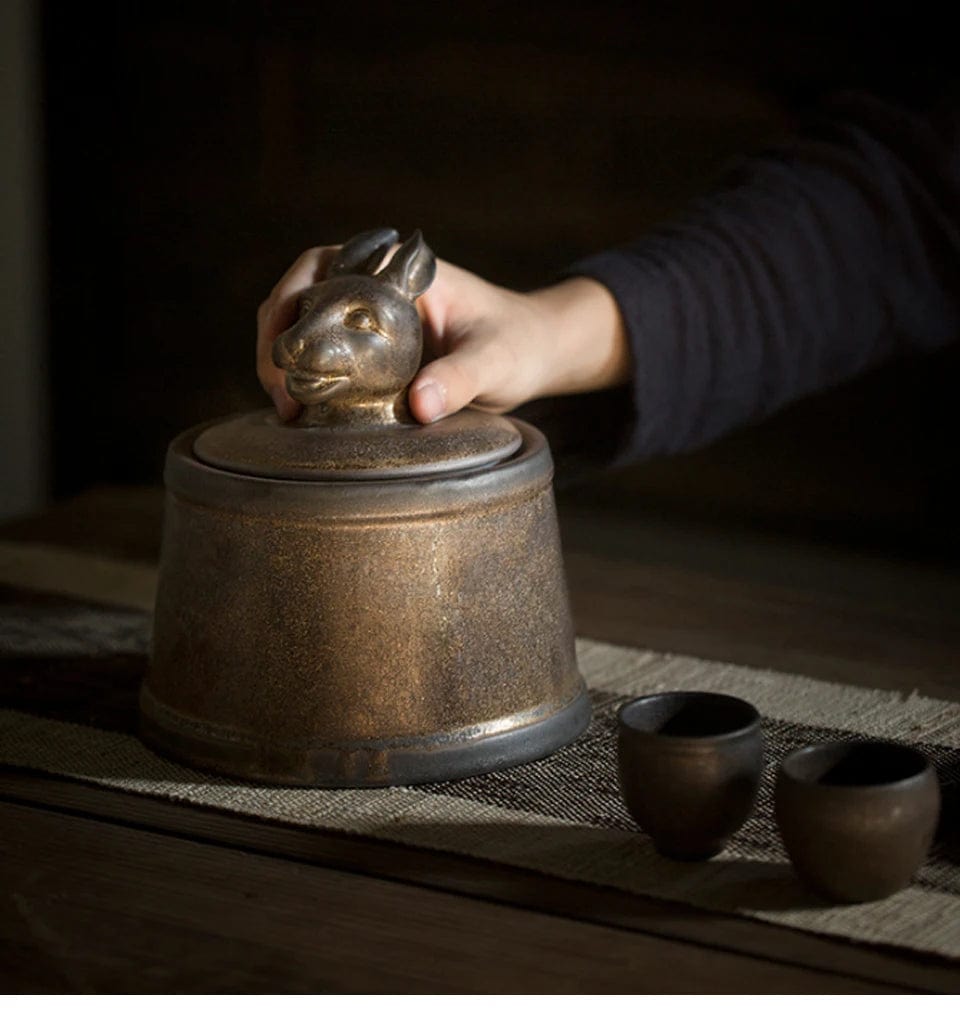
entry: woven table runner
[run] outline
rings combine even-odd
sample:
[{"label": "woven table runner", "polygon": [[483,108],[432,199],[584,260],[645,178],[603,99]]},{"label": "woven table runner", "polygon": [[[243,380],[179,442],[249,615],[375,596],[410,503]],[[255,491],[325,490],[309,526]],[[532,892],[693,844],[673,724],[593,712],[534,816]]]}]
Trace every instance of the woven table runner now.
[{"label": "woven table runner", "polygon": [[[373,790],[278,789],[239,783],[181,767],[146,750],[135,737],[137,689],[145,667],[150,625],[151,571],[146,567],[84,556],[62,550],[0,544],[0,763],[44,771],[127,791],[299,825],[350,833],[478,858],[568,879],[760,919],[813,932],[960,958],[960,840],[956,820],[960,783],[960,705],[924,697],[826,683],[788,674],[579,640],[577,657],[593,698],[594,720],[579,740],[537,763],[452,783]],[[934,762],[944,793],[944,816],[933,851],[911,887],[881,902],[835,906],[811,894],[796,880],[780,842],[771,810],[776,766],[788,752],[807,743],[841,737],[901,741],[917,747]],[[627,698],[668,688],[720,691],[748,699],[763,715],[767,765],[756,810],[722,854],[704,863],[677,863],[659,856],[622,806],[617,785],[615,745],[616,709]]]}]

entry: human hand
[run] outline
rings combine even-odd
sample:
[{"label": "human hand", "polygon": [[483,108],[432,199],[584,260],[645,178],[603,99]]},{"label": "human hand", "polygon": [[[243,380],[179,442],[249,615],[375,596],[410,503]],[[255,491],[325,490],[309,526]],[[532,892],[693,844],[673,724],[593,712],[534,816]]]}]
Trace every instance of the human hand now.
[{"label": "human hand", "polygon": [[[438,259],[435,281],[418,302],[428,356],[434,356],[420,371],[409,389],[409,407],[416,420],[426,424],[471,405],[501,413],[543,396],[593,391],[625,383],[630,373],[629,349],[619,308],[607,288],[590,278],[574,277],[533,293],[521,293],[491,284],[475,274]],[[271,351],[274,340],[297,320],[298,299],[303,290],[323,278],[339,247],[315,247],[300,255],[258,310],[257,362],[260,381],[273,400],[282,420],[294,419],[301,408],[286,392],[283,372],[272,363]]]}]

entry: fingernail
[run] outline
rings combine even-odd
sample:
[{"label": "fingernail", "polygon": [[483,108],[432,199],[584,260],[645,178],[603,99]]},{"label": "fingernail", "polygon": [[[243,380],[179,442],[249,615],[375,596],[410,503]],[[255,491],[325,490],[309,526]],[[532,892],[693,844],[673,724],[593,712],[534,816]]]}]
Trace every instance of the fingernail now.
[{"label": "fingernail", "polygon": [[422,383],[414,385],[413,390],[417,395],[420,408],[419,414],[431,422],[442,416],[446,408],[444,391],[436,381],[427,380]]}]

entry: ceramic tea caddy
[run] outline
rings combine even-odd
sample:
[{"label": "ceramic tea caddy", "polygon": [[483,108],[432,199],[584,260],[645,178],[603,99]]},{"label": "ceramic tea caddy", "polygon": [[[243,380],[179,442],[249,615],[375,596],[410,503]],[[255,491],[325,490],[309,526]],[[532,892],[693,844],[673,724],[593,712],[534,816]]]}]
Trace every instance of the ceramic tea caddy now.
[{"label": "ceramic tea caddy", "polygon": [[324,279],[302,294],[299,321],[276,340],[273,360],[287,372],[287,391],[304,406],[298,420],[282,424],[271,409],[203,424],[178,436],[169,447],[165,472],[166,504],[151,665],[141,692],[141,732],[146,744],[187,764],[266,783],[348,787],[408,784],[468,776],[542,757],[576,737],[589,721],[589,701],[577,668],[552,490],[552,461],[544,435],[528,424],[470,409],[423,427],[406,412],[406,389],[421,363],[422,337],[415,301],[434,279],[435,259],[417,231],[379,271],[398,234],[382,228],[348,241]]}]

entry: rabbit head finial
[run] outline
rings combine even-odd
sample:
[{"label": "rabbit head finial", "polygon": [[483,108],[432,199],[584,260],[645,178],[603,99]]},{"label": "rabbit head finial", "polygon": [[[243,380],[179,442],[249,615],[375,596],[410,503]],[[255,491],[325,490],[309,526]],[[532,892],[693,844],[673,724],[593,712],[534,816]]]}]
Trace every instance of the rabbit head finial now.
[{"label": "rabbit head finial", "polygon": [[304,407],[299,424],[343,424],[354,425],[387,424],[410,421],[404,392],[419,368],[422,352],[422,331],[415,301],[430,286],[436,271],[435,258],[418,229],[397,250],[385,267],[377,271],[389,250],[399,240],[396,230],[383,228],[363,233],[345,243],[328,269],[325,278],[304,291],[300,297],[298,322],[278,337],[273,348],[273,362],[287,372],[286,389]]}]

